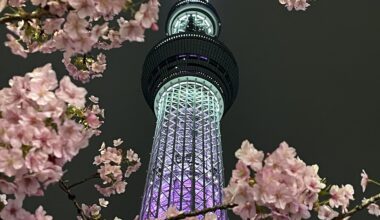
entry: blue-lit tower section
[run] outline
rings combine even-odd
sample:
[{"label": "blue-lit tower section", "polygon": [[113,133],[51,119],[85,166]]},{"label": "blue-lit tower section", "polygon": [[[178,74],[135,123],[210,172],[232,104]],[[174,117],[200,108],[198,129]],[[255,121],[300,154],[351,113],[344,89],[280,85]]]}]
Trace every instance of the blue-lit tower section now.
[{"label": "blue-lit tower section", "polygon": [[[142,86],[145,98],[156,114],[157,121],[152,151],[141,211],[140,216],[142,220],[158,218],[163,216],[165,211],[171,206],[176,206],[178,210],[187,212],[215,206],[222,204],[222,190],[224,183],[223,166],[220,127],[220,119],[232,104],[237,94],[238,86],[238,68],[232,53],[217,38],[220,32],[221,24],[215,9],[207,0],[180,0],[172,7],[167,20],[166,29],[167,37],[156,45],[149,53],[146,58],[143,69]],[[218,219],[226,219],[226,213],[222,211],[217,211]]]}]

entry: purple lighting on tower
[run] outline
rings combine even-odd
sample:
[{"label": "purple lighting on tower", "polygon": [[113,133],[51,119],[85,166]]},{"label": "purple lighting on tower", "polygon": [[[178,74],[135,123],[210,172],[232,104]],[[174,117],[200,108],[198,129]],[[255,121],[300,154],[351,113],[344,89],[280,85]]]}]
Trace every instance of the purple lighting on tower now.
[{"label": "purple lighting on tower", "polygon": [[[194,77],[182,77],[170,82],[161,89],[161,93],[156,100],[156,114],[158,119],[150,165],[142,212],[142,219],[148,219],[152,217],[161,217],[170,206],[175,206],[179,210],[199,210],[221,204],[222,200],[223,174],[222,158],[220,140],[219,122],[223,108],[223,102],[217,89],[205,80]],[[224,212],[217,212],[218,216],[225,216]]]}]

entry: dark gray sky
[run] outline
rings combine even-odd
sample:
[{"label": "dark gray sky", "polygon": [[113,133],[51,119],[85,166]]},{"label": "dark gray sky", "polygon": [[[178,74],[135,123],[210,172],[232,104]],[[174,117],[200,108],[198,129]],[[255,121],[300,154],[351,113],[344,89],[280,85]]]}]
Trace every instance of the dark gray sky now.
[{"label": "dark gray sky", "polygon": [[[223,27],[221,38],[234,54],[240,67],[240,90],[236,101],[222,121],[223,148],[226,179],[228,179],[236,161],[233,154],[243,140],[247,138],[255,143],[256,147],[268,152],[274,150],[281,141],[285,140],[296,147],[301,158],[308,164],[318,163],[320,167],[320,175],[327,178],[333,184],[353,183],[356,188],[356,199],[363,197],[359,187],[361,169],[365,168],[371,177],[380,179],[379,163],[380,147],[379,141],[380,133],[380,0],[319,0],[314,2],[307,12],[288,12],[275,0],[257,0],[231,1],[213,1],[222,19]],[[147,34],[145,44],[132,43],[108,53],[108,68],[103,79],[97,79],[86,85],[90,93],[100,97],[102,106],[106,108],[106,122],[102,128],[104,134],[93,140],[88,148],[82,151],[67,168],[67,178],[75,181],[96,171],[92,164],[92,159],[96,154],[102,140],[111,144],[112,140],[120,137],[141,155],[143,164],[142,169],[130,179],[126,195],[115,196],[106,212],[110,219],[116,215],[125,219],[131,219],[139,212],[155,124],[155,117],[144,100],[140,86],[141,71],[144,58],[152,46],[164,36],[163,31]],[[65,72],[60,54],[46,55],[34,55],[27,59],[14,56],[1,43],[0,48],[0,86],[5,86],[12,75],[25,73],[48,62],[52,62],[56,71],[62,76]],[[58,186],[51,186],[44,198],[35,199],[28,202],[27,206],[34,209],[40,203],[59,220],[74,219],[75,209]],[[98,195],[91,184],[75,189],[79,200],[88,203],[94,203]],[[175,1],[162,0],[160,27],[162,31],[168,10]],[[5,40],[5,29],[2,25],[0,29],[0,43]],[[367,215],[360,215],[352,219],[376,219]],[[380,188],[370,187],[370,193],[379,192]],[[230,219],[239,219],[231,216]]]}]

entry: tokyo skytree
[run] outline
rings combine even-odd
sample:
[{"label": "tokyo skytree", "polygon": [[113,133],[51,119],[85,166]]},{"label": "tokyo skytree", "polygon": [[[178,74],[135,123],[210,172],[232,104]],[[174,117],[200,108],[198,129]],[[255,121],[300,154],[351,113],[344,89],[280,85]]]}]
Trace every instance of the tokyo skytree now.
[{"label": "tokyo skytree", "polygon": [[[166,31],[167,37],[158,43],[148,54],[143,67],[142,86],[145,99],[155,113],[157,120],[149,167],[140,216],[141,220],[152,219],[161,217],[171,205],[184,212],[198,210],[222,204],[222,191],[224,184],[224,178],[220,126],[220,119],[231,106],[237,95],[239,81],[237,64],[232,54],[226,46],[218,40],[221,29],[220,19],[214,7],[207,0],[179,0],[170,10],[166,24]],[[216,211],[218,219],[228,219],[225,211]]]}]

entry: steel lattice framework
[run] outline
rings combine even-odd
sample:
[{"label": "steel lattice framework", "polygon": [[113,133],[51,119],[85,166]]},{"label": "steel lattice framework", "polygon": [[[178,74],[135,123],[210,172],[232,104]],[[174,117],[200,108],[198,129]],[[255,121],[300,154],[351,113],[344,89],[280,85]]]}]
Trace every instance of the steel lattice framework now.
[{"label": "steel lattice framework", "polygon": [[[174,206],[183,211],[199,210],[221,204],[222,202],[223,172],[222,156],[219,121],[223,112],[223,100],[217,89],[210,83],[200,78],[192,77],[181,77],[171,81],[166,85],[162,87],[156,99],[156,105],[157,123],[147,182],[141,215],[142,219],[147,219],[161,217],[170,206]],[[224,220],[225,213],[218,211],[217,215]]]}]

